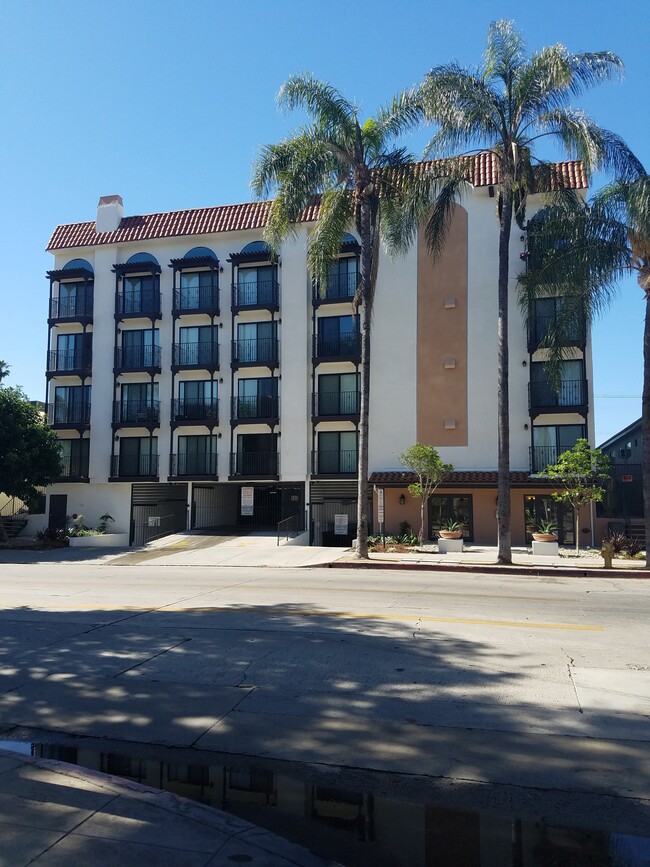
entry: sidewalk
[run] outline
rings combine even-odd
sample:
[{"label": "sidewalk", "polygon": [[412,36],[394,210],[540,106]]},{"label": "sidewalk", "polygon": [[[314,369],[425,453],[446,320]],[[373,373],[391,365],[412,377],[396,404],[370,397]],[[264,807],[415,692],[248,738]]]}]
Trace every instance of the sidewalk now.
[{"label": "sidewalk", "polygon": [[36,758],[0,748],[0,863],[17,867],[33,863],[49,866],[79,864],[126,865],[137,864],[141,867],[221,867],[244,862],[255,867],[337,867],[335,862],[323,860],[304,849],[252,824],[214,808],[132,782],[58,761]]}]

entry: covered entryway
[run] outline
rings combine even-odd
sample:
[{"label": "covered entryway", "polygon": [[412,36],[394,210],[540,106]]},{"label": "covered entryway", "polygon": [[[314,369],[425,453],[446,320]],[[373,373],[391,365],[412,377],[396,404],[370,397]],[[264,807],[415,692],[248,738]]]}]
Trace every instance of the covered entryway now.
[{"label": "covered entryway", "polygon": [[177,532],[185,530],[187,526],[187,483],[173,484],[151,483],[134,483],[132,488],[131,524],[130,545],[141,546],[155,539]]},{"label": "covered entryway", "polygon": [[[310,544],[315,546],[336,547],[350,547],[356,537],[357,525],[357,480],[342,480],[340,481],[313,481],[310,487]],[[372,525],[372,489],[370,489],[368,507],[369,533]]]},{"label": "covered entryway", "polygon": [[249,485],[239,483],[209,484],[194,483],[192,491],[192,529],[226,529],[230,531],[268,529],[276,531],[279,523],[294,516],[298,525],[294,529],[304,529],[304,486],[278,483],[261,484],[256,482]]}]

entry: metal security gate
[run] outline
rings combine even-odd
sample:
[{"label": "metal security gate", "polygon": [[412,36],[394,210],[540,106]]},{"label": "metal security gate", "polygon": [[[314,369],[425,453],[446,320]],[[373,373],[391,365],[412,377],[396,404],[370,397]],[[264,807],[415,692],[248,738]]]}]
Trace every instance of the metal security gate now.
[{"label": "metal security gate", "polygon": [[130,545],[141,546],[152,540],[187,529],[187,483],[179,484],[140,483],[132,485],[131,529]]},{"label": "metal security gate", "polygon": [[[357,503],[357,480],[345,480],[343,481],[316,481],[311,483],[310,488],[311,517],[310,540],[312,545],[329,547],[334,546],[346,547],[351,545],[356,537]],[[347,534],[335,533],[336,515],[347,517]],[[369,504],[368,513],[370,522],[372,516],[372,493],[369,491]]]}]

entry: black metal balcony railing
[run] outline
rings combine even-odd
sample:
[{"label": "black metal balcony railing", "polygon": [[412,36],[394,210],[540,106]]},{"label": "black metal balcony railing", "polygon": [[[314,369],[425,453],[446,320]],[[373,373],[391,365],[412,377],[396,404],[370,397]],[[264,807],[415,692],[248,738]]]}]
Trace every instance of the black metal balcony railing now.
[{"label": "black metal balcony railing", "polygon": [[277,364],[279,356],[279,343],[278,339],[274,337],[268,338],[257,338],[238,340],[233,341],[232,348],[232,359],[234,363],[266,366],[270,364]]},{"label": "black metal balcony railing", "polygon": [[348,450],[320,450],[312,454],[313,474],[357,474],[358,453],[356,449],[350,449]]},{"label": "black metal balcony railing", "polygon": [[[530,323],[528,336],[529,350],[534,351],[546,338],[550,330],[555,328],[557,321],[557,316],[536,316],[534,320]],[[574,323],[567,331],[564,342],[566,346],[585,346],[586,331],[584,323]]]},{"label": "black metal balcony railing", "polygon": [[336,358],[355,358],[359,357],[361,344],[359,332],[352,332],[333,337],[329,337],[320,333],[315,336],[314,343],[314,356],[319,359]]},{"label": "black metal balcony railing", "polygon": [[174,291],[174,304],[173,308],[174,312],[189,312],[202,311],[219,313],[220,304],[219,290],[217,286],[200,286],[196,287],[183,287]]},{"label": "black metal balcony railing", "polygon": [[149,289],[145,290],[126,290],[117,293],[116,300],[116,314],[124,316],[160,316],[161,312],[161,294],[159,290]]},{"label": "black metal balcony railing", "polygon": [[358,275],[355,273],[343,274],[331,275],[327,280],[325,286],[318,284],[314,284],[314,299],[317,301],[344,301],[349,300],[354,297],[358,283]]},{"label": "black metal balcony railing", "polygon": [[172,454],[171,461],[170,476],[217,476],[217,454],[181,454]]},{"label": "black metal balcony railing", "polygon": [[112,456],[111,467],[111,477],[116,478],[145,477],[158,477],[158,455],[126,455],[116,455]]},{"label": "black metal balcony railing", "polygon": [[232,418],[236,420],[251,420],[263,418],[278,418],[279,406],[278,396],[262,395],[254,396],[232,397]]},{"label": "black metal balcony railing", "polygon": [[530,458],[531,472],[538,473],[545,469],[548,465],[556,463],[560,452],[556,446],[535,446],[530,448]]},{"label": "black metal balcony railing", "polygon": [[540,408],[581,407],[587,405],[587,380],[568,380],[560,383],[559,391],[556,391],[550,383],[545,381],[533,382],[529,383],[529,400],[530,408]]},{"label": "black metal balcony railing", "polygon": [[232,303],[233,307],[242,308],[247,307],[251,308],[260,307],[277,307],[279,299],[279,285],[277,281],[273,280],[265,280],[252,283],[243,283],[232,285]]},{"label": "black metal balcony railing", "polygon": [[158,423],[160,419],[160,402],[157,400],[147,400],[128,399],[113,402],[113,421],[122,424],[143,424]]},{"label": "black metal balcony railing", "polygon": [[89,479],[89,460],[88,456],[84,457],[67,455],[61,457],[62,470],[58,479]]},{"label": "black metal balcony railing", "polygon": [[172,419],[177,422],[196,421],[218,421],[218,400],[206,398],[202,399],[189,399],[181,398],[172,401]]},{"label": "black metal balcony railing", "polygon": [[51,350],[48,354],[48,362],[47,371],[52,372],[68,373],[72,374],[76,372],[90,372],[92,365],[92,356],[90,352],[83,349],[72,349],[68,350]]},{"label": "black metal balcony railing", "polygon": [[69,320],[91,318],[93,314],[93,297],[90,293],[87,297],[83,295],[77,297],[61,298],[53,298],[50,302],[50,319],[64,319]]},{"label": "black metal balcony railing", "polygon": [[278,475],[279,462],[277,452],[273,451],[264,451],[262,452],[245,452],[231,453],[230,458],[230,475],[233,476],[237,475],[255,477],[259,478]]},{"label": "black metal balcony railing", "polygon": [[155,368],[160,368],[161,364],[161,348],[158,346],[137,346],[135,347],[117,347],[115,351],[115,367],[122,370],[139,370]]},{"label": "black metal balcony railing", "polygon": [[360,403],[360,393],[357,391],[349,392],[321,392],[314,394],[313,411],[315,416],[353,416],[358,415]]},{"label": "black metal balcony railing", "polygon": [[173,346],[173,365],[181,367],[219,367],[219,347],[218,343],[209,341],[194,343],[175,343]]},{"label": "black metal balcony railing", "polygon": [[90,420],[90,403],[80,401],[79,402],[63,403],[50,403],[47,407],[47,418],[48,424],[52,425],[73,424],[71,425],[89,424]]}]

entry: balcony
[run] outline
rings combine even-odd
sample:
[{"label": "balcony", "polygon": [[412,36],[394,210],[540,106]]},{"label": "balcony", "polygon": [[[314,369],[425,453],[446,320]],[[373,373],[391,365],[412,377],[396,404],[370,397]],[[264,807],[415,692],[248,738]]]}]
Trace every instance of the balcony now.
[{"label": "balcony", "polygon": [[209,398],[201,399],[174,399],[172,402],[172,422],[176,424],[207,424],[211,426],[218,424],[218,400]]},{"label": "balcony", "polygon": [[89,458],[87,454],[85,457],[77,457],[68,455],[61,457],[62,471],[57,481],[89,481]]},{"label": "balcony", "polygon": [[216,316],[220,315],[220,298],[218,286],[206,286],[198,287],[186,287],[174,290],[173,313],[176,317],[183,314],[189,314],[204,313]]},{"label": "balcony", "polygon": [[277,478],[279,471],[279,454],[274,451],[266,451],[262,452],[246,452],[230,453],[230,478]]},{"label": "balcony", "polygon": [[90,375],[92,367],[92,355],[90,351],[79,349],[71,349],[69,350],[51,350],[48,354],[47,372],[48,376],[59,375],[79,376],[84,377]]},{"label": "balcony", "polygon": [[232,311],[235,312],[244,310],[263,309],[276,312],[279,308],[279,283],[275,280],[262,280],[255,282],[236,284],[232,286]]},{"label": "balcony", "polygon": [[561,413],[574,412],[585,416],[588,410],[588,395],[587,380],[563,380],[557,392],[548,381],[529,382],[529,409],[533,418],[542,413]]},{"label": "balcony", "polygon": [[315,362],[320,361],[358,361],[360,354],[361,341],[359,332],[352,332],[333,337],[328,337],[320,333],[314,336],[313,347],[313,359]]},{"label": "balcony", "polygon": [[149,427],[158,425],[160,420],[160,402],[157,400],[124,400],[122,401],[114,401],[113,406],[113,423],[118,426],[142,426]]},{"label": "balcony", "polygon": [[312,473],[316,476],[341,476],[354,477],[357,475],[358,453],[356,449],[348,450],[320,450],[312,453]]},{"label": "balcony", "polygon": [[170,477],[193,478],[204,478],[217,479],[217,454],[174,454],[171,456],[170,473]]},{"label": "balcony", "polygon": [[354,273],[342,275],[338,274],[329,277],[324,287],[320,284],[314,284],[313,293],[313,301],[314,307],[324,303],[338,303],[351,301],[354,297],[358,282],[358,275]]},{"label": "balcony", "polygon": [[71,297],[62,299],[54,298],[50,300],[49,321],[50,324],[61,321],[72,321],[85,322],[92,321],[93,315],[93,294],[87,296]]},{"label": "balcony", "polygon": [[231,416],[233,424],[241,424],[249,422],[270,424],[277,423],[279,416],[279,400],[277,396],[269,395],[252,395],[232,398],[232,405]]},{"label": "balcony", "polygon": [[159,346],[136,346],[134,347],[117,347],[115,350],[115,372],[139,371],[161,372],[161,350]]},{"label": "balcony", "polygon": [[539,473],[549,465],[557,462],[560,451],[556,446],[536,446],[530,448],[530,465],[532,473]]},{"label": "balcony", "polygon": [[193,368],[214,371],[219,369],[219,347],[218,343],[210,341],[190,343],[177,343],[173,344],[173,357],[172,366],[175,370]]},{"label": "balcony", "polygon": [[257,338],[232,341],[232,365],[233,369],[243,366],[260,366],[272,369],[279,364],[279,340],[275,337]]},{"label": "balcony", "polygon": [[117,293],[116,298],[116,310],[115,315],[117,319],[138,318],[142,318],[157,319],[161,317],[161,294],[159,290],[155,289],[149,289],[136,291],[126,290]]},{"label": "balcony", "polygon": [[[549,332],[556,328],[557,320],[557,316],[536,316],[534,320],[530,323],[528,333],[528,351],[532,353],[536,351],[546,338]],[[569,331],[562,345],[579,347],[584,349],[586,340],[586,329],[584,323],[575,324],[568,328]]]},{"label": "balcony", "polygon": [[321,392],[313,394],[312,414],[313,418],[321,421],[345,419],[354,419],[358,417],[360,404],[360,395],[359,391],[343,392]]},{"label": "balcony", "polygon": [[158,455],[113,455],[111,459],[111,480],[120,480],[141,479],[158,480],[158,464],[159,460]]},{"label": "balcony", "polygon": [[54,428],[78,427],[88,427],[90,423],[90,404],[79,401],[71,403],[51,403],[47,405],[47,423]]}]

